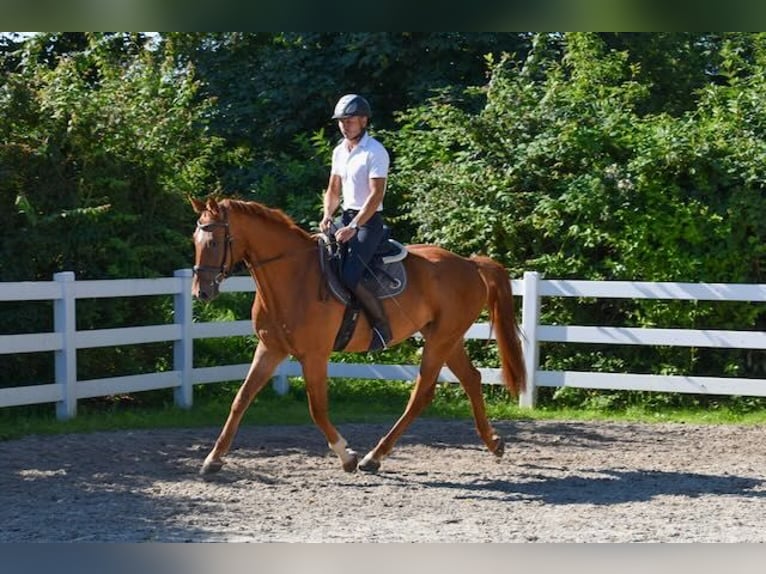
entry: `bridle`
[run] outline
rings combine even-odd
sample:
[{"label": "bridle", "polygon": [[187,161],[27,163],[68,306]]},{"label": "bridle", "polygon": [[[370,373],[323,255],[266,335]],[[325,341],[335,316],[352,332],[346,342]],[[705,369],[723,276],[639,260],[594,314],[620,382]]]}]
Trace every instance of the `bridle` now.
[{"label": "bridle", "polygon": [[[225,232],[223,252],[221,262],[219,266],[195,265],[193,268],[193,274],[199,276],[200,272],[211,272],[216,274],[210,284],[219,285],[231,275],[233,263],[232,259],[232,247],[233,239],[230,233],[230,229],[226,210],[223,210],[223,221],[212,221],[208,223],[204,223],[197,222],[196,228],[204,232],[212,232],[213,229],[223,227]],[[269,258],[254,262],[244,261],[248,268],[255,269],[284,258],[308,251],[312,251],[317,249],[316,244],[310,247],[280,254]],[[230,263],[227,269],[227,260],[229,260]]]},{"label": "bridle", "polygon": [[232,240],[226,211],[224,211],[224,217],[223,221],[213,221],[208,223],[204,223],[197,222],[196,229],[205,232],[212,232],[212,230],[219,227],[223,227],[225,231],[223,253],[220,266],[213,266],[195,265],[193,268],[193,273],[198,276],[200,272],[217,272],[211,283],[219,285],[231,274],[231,266],[227,270],[226,263],[230,257]]}]

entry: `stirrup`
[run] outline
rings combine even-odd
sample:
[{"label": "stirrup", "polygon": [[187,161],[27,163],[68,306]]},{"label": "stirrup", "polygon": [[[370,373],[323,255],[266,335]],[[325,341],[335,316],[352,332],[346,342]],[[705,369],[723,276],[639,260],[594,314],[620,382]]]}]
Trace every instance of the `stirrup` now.
[{"label": "stirrup", "polygon": [[388,349],[388,343],[385,339],[383,335],[377,327],[373,326],[371,330],[372,330],[373,338],[370,344],[369,350],[373,351],[378,350],[384,350]]}]

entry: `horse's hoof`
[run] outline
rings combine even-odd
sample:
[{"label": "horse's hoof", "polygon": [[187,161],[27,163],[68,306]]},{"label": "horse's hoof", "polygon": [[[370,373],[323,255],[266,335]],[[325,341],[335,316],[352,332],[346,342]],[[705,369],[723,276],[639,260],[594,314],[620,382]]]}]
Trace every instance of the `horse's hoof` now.
[{"label": "horse's hoof", "polygon": [[224,463],[220,460],[212,460],[205,462],[199,472],[200,476],[209,476],[214,474],[218,472],[222,469]]},{"label": "horse's hoof", "polygon": [[505,440],[501,437],[496,437],[496,443],[495,447],[493,451],[494,456],[499,460],[504,455],[505,447]]},{"label": "horse's hoof", "polygon": [[358,465],[358,469],[364,472],[373,473],[377,472],[380,467],[380,462],[377,460],[367,455]]},{"label": "horse's hoof", "polygon": [[344,471],[348,473],[356,472],[358,461],[358,456],[356,452],[350,451],[349,450],[350,458],[344,462],[343,462],[342,466]]}]

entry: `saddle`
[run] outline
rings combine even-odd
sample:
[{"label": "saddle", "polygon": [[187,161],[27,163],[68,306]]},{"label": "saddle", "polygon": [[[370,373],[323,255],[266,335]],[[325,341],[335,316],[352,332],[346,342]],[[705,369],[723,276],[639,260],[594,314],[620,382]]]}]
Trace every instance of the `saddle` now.
[{"label": "saddle", "polygon": [[[397,241],[389,237],[387,231],[361,280],[364,286],[380,300],[397,296],[403,292],[407,284],[406,271],[403,262],[408,253],[406,247]],[[353,333],[361,308],[353,295],[340,280],[341,253],[337,242],[332,238],[324,234],[319,234],[318,239],[320,267],[328,288],[334,297],[347,307],[334,344],[334,351],[343,350],[347,345]]]}]

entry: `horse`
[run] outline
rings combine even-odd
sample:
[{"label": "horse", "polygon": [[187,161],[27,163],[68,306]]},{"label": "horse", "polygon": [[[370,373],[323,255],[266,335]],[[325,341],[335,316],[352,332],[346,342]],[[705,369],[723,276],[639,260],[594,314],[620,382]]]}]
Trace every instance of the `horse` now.
[{"label": "horse", "polygon": [[[258,341],[249,370],[232,402],[227,419],[213,447],[204,461],[199,474],[208,475],[220,471],[245,411],[285,358],[291,355],[301,364],[310,415],[347,472],[376,472],[407,427],[433,399],[439,373],[445,363],[457,377],[469,399],[478,435],[497,460],[504,454],[504,439],[495,432],[486,415],[480,372],[473,365],[464,346],[464,335],[486,306],[489,312],[491,329],[496,333],[503,381],[510,395],[516,397],[526,386],[524,360],[515,316],[510,277],[504,267],[487,256],[464,257],[434,245],[408,245],[404,262],[408,280],[406,288],[399,296],[383,300],[394,338],[388,346],[398,344],[419,331],[424,341],[419,371],[405,409],[393,426],[361,460],[328,417],[328,379],[327,366],[346,307],[336,298],[327,295],[327,284],[320,265],[317,235],[303,230],[284,212],[253,201],[208,197],[205,201],[189,198],[198,218],[193,238],[196,250],[191,294],[198,300],[210,301],[219,294],[219,287],[237,264],[246,264],[255,282],[256,292],[252,308],[252,322]],[[370,347],[372,332],[367,318],[361,315],[344,351],[361,353]]]}]

